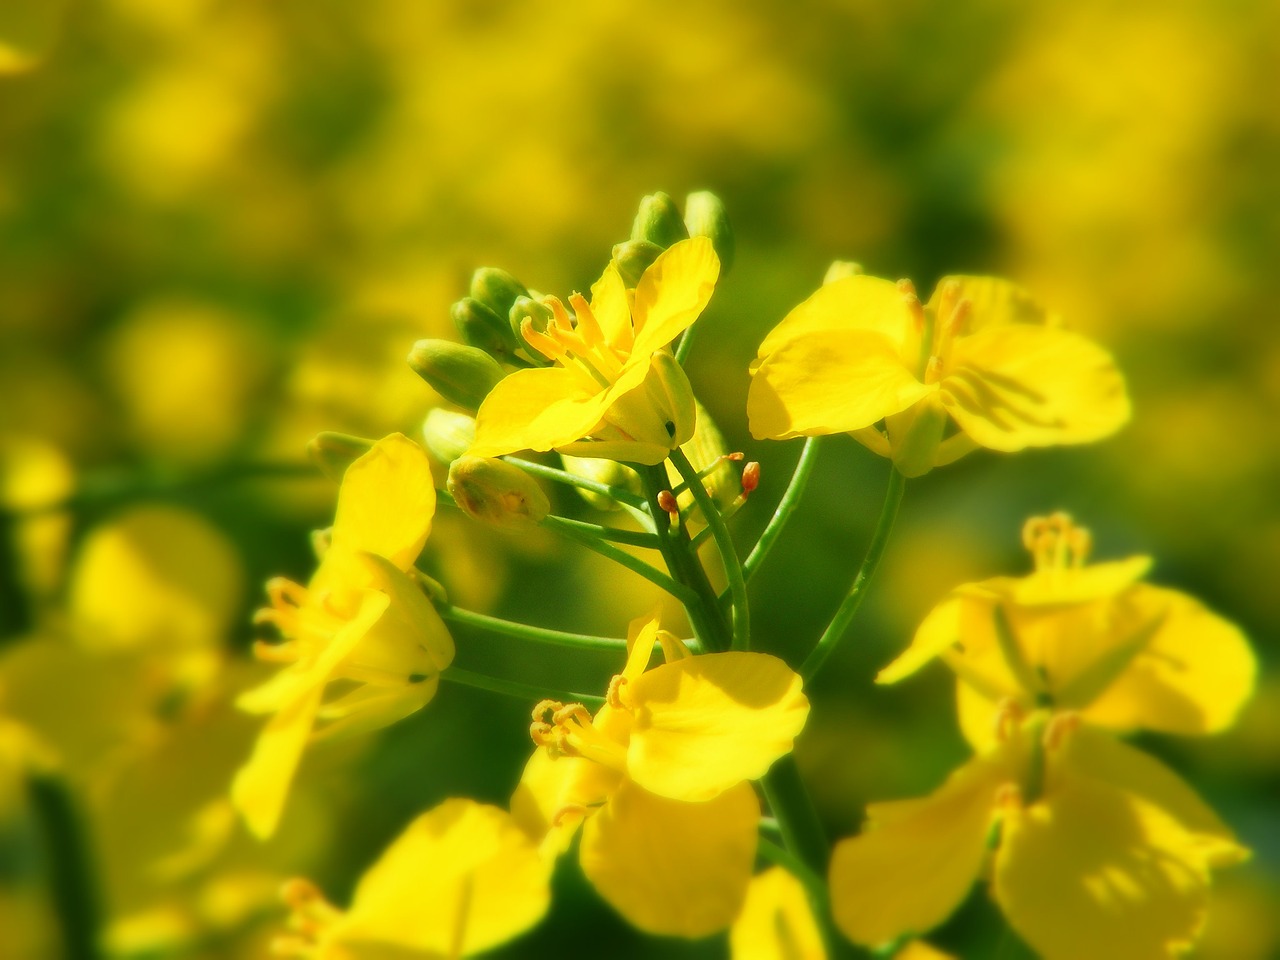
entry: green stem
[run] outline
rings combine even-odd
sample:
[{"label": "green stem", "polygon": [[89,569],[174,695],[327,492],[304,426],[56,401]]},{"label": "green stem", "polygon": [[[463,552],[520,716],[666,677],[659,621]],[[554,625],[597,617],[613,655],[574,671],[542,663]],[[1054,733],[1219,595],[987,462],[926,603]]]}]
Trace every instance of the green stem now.
[{"label": "green stem", "polygon": [[865,596],[870,582],[882,557],[896,518],[905,488],[905,477],[892,466],[880,516],[865,556],[848,592],[830,623],[801,667],[800,673],[807,683],[818,673],[843,636]]},{"label": "green stem", "polygon": [[625,653],[627,646],[625,639],[594,636],[567,632],[515,622],[487,615],[450,605],[437,606],[440,616],[447,621],[535,643],[573,648]]},{"label": "green stem", "polygon": [[697,594],[687,586],[669,577],[652,566],[611,544],[570,526],[552,524],[549,528],[634,572],[658,586],[687,605],[698,601]]},{"label": "green stem", "polygon": [[512,456],[502,458],[528,473],[551,481],[573,486],[586,491],[598,494],[637,508],[645,508],[646,502],[644,498],[626,489],[583,478],[563,470]]},{"label": "green stem", "polygon": [[693,344],[694,331],[698,324],[695,323],[685,329],[675,350],[674,355],[675,360],[683,367]]},{"label": "green stem", "polygon": [[816,462],[820,438],[810,437],[805,442],[790,481],[769,522],[743,564],[743,574],[748,581],[768,556],[795,510],[806,488]]},{"label": "green stem", "polygon": [[544,525],[559,530],[571,528],[580,533],[607,541],[654,549],[660,548],[656,534],[643,531],[636,531],[601,525],[555,515],[548,515],[543,521]]},{"label": "green stem", "polygon": [[682,601],[695,635],[705,650],[716,652],[728,649],[731,643],[729,626],[722,617],[717,597],[692,547],[682,518],[673,524],[670,515],[658,504],[659,494],[669,488],[665,470],[661,465],[646,467],[642,474],[645,483],[650,513],[653,517],[662,555],[670,572],[690,593],[689,599]]},{"label": "green stem", "polygon": [[815,874],[825,877],[829,852],[828,842],[815,808],[800,775],[793,756],[788,754],[776,762],[760,782],[771,812],[776,820],[786,848],[799,858]]},{"label": "green stem", "polygon": [[440,679],[447,682],[535,702],[545,699],[557,699],[563,702],[576,702],[586,704],[602,705],[606,700],[601,696],[567,691],[559,691],[539,685],[529,684],[503,678],[494,677],[451,666],[440,674]]},{"label": "green stem", "polygon": [[97,960],[101,955],[98,939],[101,919],[90,863],[87,838],[77,815],[73,799],[64,782],[50,774],[32,774],[27,781],[28,793],[48,857],[51,895],[54,910],[59,920],[66,960]]},{"label": "green stem", "polygon": [[826,900],[826,886],[824,878],[810,869],[802,860],[786,848],[775,843],[764,835],[758,838],[758,853],[766,860],[787,870],[804,886],[811,899]]},{"label": "green stem", "polygon": [[677,448],[671,451],[670,459],[692,493],[715,540],[728,581],[732,603],[731,631],[732,637],[730,647],[734,650],[748,650],[750,645],[750,625],[748,600],[742,566],[739,560],[727,525],[712,497],[706,490],[696,470],[681,449]]}]

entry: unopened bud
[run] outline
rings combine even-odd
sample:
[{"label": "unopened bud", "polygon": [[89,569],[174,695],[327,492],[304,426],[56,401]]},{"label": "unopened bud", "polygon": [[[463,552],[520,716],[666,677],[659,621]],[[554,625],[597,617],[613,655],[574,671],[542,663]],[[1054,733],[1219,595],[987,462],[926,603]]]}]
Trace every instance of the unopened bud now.
[{"label": "unopened bud", "polygon": [[444,340],[424,339],[415,343],[408,356],[409,365],[438,393],[447,400],[467,410],[474,412],[493,388],[505,375],[502,367],[488,354],[480,349]]},{"label": "unopened bud", "polygon": [[340,483],[348,466],[371,449],[374,441],[334,432],[322,432],[314,437],[307,445],[307,452],[314,464],[330,479]]},{"label": "unopened bud", "polygon": [[516,349],[516,341],[505,318],[505,311],[501,316],[476,298],[468,297],[454,303],[451,309],[451,316],[461,337],[466,344],[476,347],[497,358],[508,358]]},{"label": "unopened bud", "polygon": [[[635,494],[642,494],[641,480],[634,470],[622,463],[614,460],[572,456],[563,453],[561,457],[565,470],[572,475],[610,486],[623,489]],[[620,509],[620,504],[609,496],[579,487],[574,487],[586,502],[597,509],[604,510]]]},{"label": "unopened bud", "polygon": [[625,285],[629,288],[636,287],[642,275],[663,251],[663,248],[647,240],[628,240],[614,246],[612,255]]},{"label": "unopened bud", "polygon": [[427,415],[422,428],[423,438],[428,449],[441,463],[450,464],[463,455],[475,441],[475,419],[467,414],[440,408],[433,408]]},{"label": "unopened bud", "polygon": [[832,262],[825,273],[822,283],[826,285],[852,276],[862,275],[864,271],[861,265],[855,262],[838,260]]},{"label": "unopened bud", "polygon": [[684,222],[690,236],[704,236],[709,238],[720,262],[720,276],[726,275],[733,262],[735,247],[733,234],[723,202],[714,194],[708,191],[699,191],[688,195],[686,199]]},{"label": "unopened bud", "polygon": [[517,297],[529,297],[529,291],[523,284],[507,271],[492,267],[484,267],[475,271],[471,279],[470,295],[492,311],[496,316],[506,318]]},{"label": "unopened bud", "polygon": [[548,499],[536,482],[520,468],[499,459],[464,456],[455,460],[450,467],[446,488],[457,505],[472,518],[501,528],[518,529],[535,525],[548,515],[550,508]]},{"label": "unopened bud", "polygon": [[647,240],[664,249],[681,240],[688,238],[689,233],[672,198],[663,192],[657,192],[644,198],[641,202],[632,229],[631,240]]}]

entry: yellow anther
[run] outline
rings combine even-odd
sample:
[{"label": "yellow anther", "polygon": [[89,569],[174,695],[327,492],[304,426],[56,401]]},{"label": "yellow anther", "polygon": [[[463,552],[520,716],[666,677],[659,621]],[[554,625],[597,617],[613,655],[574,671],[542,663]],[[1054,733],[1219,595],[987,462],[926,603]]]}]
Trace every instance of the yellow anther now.
[{"label": "yellow anther", "polygon": [[929,357],[925,367],[924,378],[924,384],[932,384],[941,380],[943,372],[943,360],[941,356],[934,354]]},{"label": "yellow anther", "polygon": [[553,327],[555,334],[572,333],[573,329],[572,319],[564,305],[557,297],[551,295],[542,298],[542,304],[551,310]]},{"label": "yellow anther", "polygon": [[[254,644],[252,650],[254,657],[258,660],[265,663],[292,663],[297,661],[300,655],[297,644],[291,641],[287,641],[280,643],[272,643],[258,639]],[[254,622],[258,622],[256,617]]]},{"label": "yellow anther", "polygon": [[549,699],[545,699],[538,702],[532,710],[532,719],[536,721],[540,721],[544,719],[548,713],[553,713],[563,708],[564,704],[559,701]]},{"label": "yellow anther", "polygon": [[568,356],[567,350],[557,339],[536,330],[530,317],[526,316],[521,321],[520,326],[521,336],[530,347],[550,360],[559,360]]},{"label": "yellow anther", "polygon": [[267,581],[266,588],[269,603],[274,607],[290,606],[297,607],[302,606],[307,600],[308,591],[306,587],[283,577],[274,577]]},{"label": "yellow anther", "polygon": [[585,817],[591,812],[591,808],[585,805],[579,804],[566,804],[555,811],[551,818],[551,823],[552,827],[558,827],[562,826],[565,819],[572,816],[576,816]]},{"label": "yellow anther", "polygon": [[577,321],[577,331],[588,348],[593,348],[605,344],[604,334],[589,304],[581,294],[575,292],[569,296],[569,302],[574,311]]},{"label": "yellow anther", "polygon": [[926,319],[923,306],[917,294],[913,283],[907,279],[897,281],[897,288],[902,293],[904,302],[911,314],[916,332],[920,333],[924,331],[926,324]]},{"label": "yellow anther", "polygon": [[994,731],[997,740],[1002,743],[1008,742],[1016,731],[1025,716],[1025,711],[1019,702],[1013,698],[1006,698],[1001,700],[997,705],[994,717]]},{"label": "yellow anther", "polygon": [[1042,743],[1047,751],[1055,751],[1059,749],[1073,732],[1079,728],[1082,722],[1080,715],[1074,712],[1069,712],[1056,715],[1051,719],[1044,730]]},{"label": "yellow anther", "polygon": [[615,709],[629,709],[621,697],[622,689],[629,681],[624,675],[619,674],[614,676],[610,681],[606,694],[606,703]]},{"label": "yellow anther", "polygon": [[1022,806],[1022,791],[1016,783],[1009,782],[999,786],[995,792],[994,799],[994,805],[998,812],[1003,814],[1020,810]]},{"label": "yellow anther", "polygon": [[1092,537],[1089,529],[1076,526],[1068,514],[1059,512],[1046,517],[1032,517],[1024,524],[1022,538],[1025,547],[1032,553],[1037,570],[1061,569],[1084,566],[1092,547]]}]

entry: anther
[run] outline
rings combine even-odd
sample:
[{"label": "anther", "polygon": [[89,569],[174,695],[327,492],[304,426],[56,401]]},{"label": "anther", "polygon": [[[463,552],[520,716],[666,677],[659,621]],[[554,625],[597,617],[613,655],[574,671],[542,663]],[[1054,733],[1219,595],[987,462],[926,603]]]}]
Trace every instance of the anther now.
[{"label": "anther", "polygon": [[550,360],[559,360],[567,357],[567,351],[563,345],[553,337],[536,330],[530,317],[526,316],[521,320],[520,327],[521,336],[530,347]]},{"label": "anther", "polygon": [[1020,787],[1015,783],[1005,783],[998,787],[993,798],[996,809],[1002,813],[1014,812],[1022,807],[1022,793]]},{"label": "anther", "polygon": [[1081,716],[1073,711],[1056,715],[1050,720],[1044,731],[1042,741],[1045,749],[1049,751],[1055,751],[1061,748],[1067,738],[1081,726]]},{"label": "anther", "polygon": [[1007,697],[998,702],[994,719],[994,731],[997,740],[1002,743],[1008,742],[1025,716],[1023,708],[1015,699]]},{"label": "anther", "polygon": [[741,477],[741,487],[744,495],[748,495],[754,491],[759,486],[761,468],[759,462],[752,461],[747,463],[743,469]]},{"label": "anther", "polygon": [[663,490],[658,493],[657,498],[658,507],[667,513],[674,519],[678,518],[679,514],[679,506],[677,498],[671,490]]},{"label": "anther", "polygon": [[626,705],[621,697],[622,688],[628,683],[628,679],[623,675],[619,674],[614,676],[610,681],[606,693],[606,701],[608,705],[616,709],[627,709]]}]

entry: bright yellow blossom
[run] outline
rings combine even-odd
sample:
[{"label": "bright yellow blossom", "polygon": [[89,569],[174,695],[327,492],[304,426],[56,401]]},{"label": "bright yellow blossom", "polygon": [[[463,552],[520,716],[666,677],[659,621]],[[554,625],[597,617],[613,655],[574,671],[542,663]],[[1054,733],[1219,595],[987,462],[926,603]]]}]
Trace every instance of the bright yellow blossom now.
[{"label": "bright yellow blossom", "polygon": [[754,877],[748,889],[745,903],[730,932],[731,960],[826,960],[827,954],[803,885],[789,872],[779,867],[773,867]]},{"label": "bright yellow blossom", "polygon": [[1131,412],[1123,380],[1108,353],[1085,338],[1062,329],[1017,286],[991,277],[943,277],[928,304],[922,305],[908,281],[895,283],[863,275],[851,275],[827,284],[785,317],[760,345],[748,399],[751,431],[760,440],[847,432],[876,453],[891,458],[904,476],[918,476],[980,447],[1009,452],[1031,447],[1091,442],[1112,434],[1127,421]]},{"label": "bright yellow blossom", "polygon": [[[280,645],[258,644],[259,657],[291,664],[265,684],[243,695],[237,703],[245,711],[272,715],[245,766],[235,776],[231,798],[258,836],[270,835],[277,824],[291,780],[317,720],[323,722],[325,735],[350,728],[369,729],[388,724],[424,706],[436,692],[439,672],[452,661],[454,649],[450,634],[416,583],[408,575],[429,534],[436,498],[427,454],[406,438],[396,433],[381,440],[347,469],[341,486],[330,546],[307,587],[277,578],[267,585],[273,607],[261,611],[257,619],[277,625],[286,638]],[[326,690],[333,681],[346,681],[340,696],[325,700]]]},{"label": "bright yellow blossom", "polygon": [[611,262],[593,288],[590,303],[578,293],[568,299],[577,319],[573,319],[557,298],[545,298],[554,315],[544,332],[537,332],[526,319],[521,332],[529,345],[556,363],[552,366],[518,371],[500,381],[478,409],[472,456],[495,457],[525,449],[649,464],[661,463],[671,450],[692,438],[695,423],[694,402],[688,379],[665,347],[697,318],[710,300],[719,272],[719,262],[709,239],[698,237],[673,244],[644,272],[634,291],[628,291],[615,263]]},{"label": "bright yellow blossom", "polygon": [[[775,656],[733,651],[692,657],[679,641],[659,631],[656,619],[633,621],[627,667],[610,683],[608,702],[592,717],[581,704],[540,703],[531,732],[540,747],[529,762],[511,808],[532,835],[541,837],[548,854],[562,853],[581,824],[580,862],[584,873],[604,899],[637,928],[654,934],[699,937],[727,928],[740,911],[752,873],[760,809],[749,780],[762,776],[774,761],[789,752],[809,713],[800,678]],[[661,643],[668,662],[646,671],[655,642]]]},{"label": "bright yellow blossom", "polygon": [[293,909],[291,924],[296,934],[276,940],[275,953],[320,960],[387,960],[391,958],[458,958],[486,951],[526,931],[542,918],[550,902],[550,862],[541,856],[537,846],[506,811],[465,799],[450,799],[414,820],[360,879],[350,908],[344,912],[330,905],[310,882],[296,879],[285,887],[285,898]]}]

